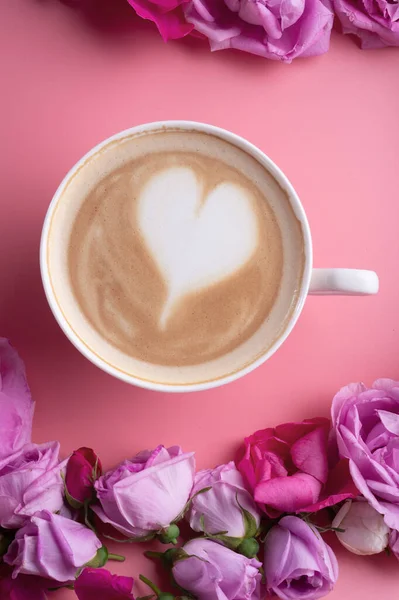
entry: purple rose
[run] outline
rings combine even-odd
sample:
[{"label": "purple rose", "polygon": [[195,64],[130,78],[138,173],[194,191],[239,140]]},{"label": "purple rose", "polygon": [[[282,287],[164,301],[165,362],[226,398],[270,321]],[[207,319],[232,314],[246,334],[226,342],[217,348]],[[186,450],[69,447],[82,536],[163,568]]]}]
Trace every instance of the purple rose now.
[{"label": "purple rose", "polygon": [[178,585],[192,594],[199,600],[210,600],[216,598],[220,600],[261,600],[261,576],[259,569],[262,565],[258,560],[247,558],[213,541],[201,537],[188,542],[183,548],[189,557],[175,562],[172,570],[174,579]]},{"label": "purple rose", "polygon": [[341,389],[335,397],[332,404],[332,418],[340,455],[349,459],[350,473],[357,488],[375,510],[382,514],[388,527],[399,530],[399,383],[388,379],[380,379],[375,382],[370,390],[362,384],[352,384]]},{"label": "purple rose", "polygon": [[318,531],[297,517],[285,516],[269,532],[266,538],[265,545],[264,567],[267,587],[269,593],[273,593],[283,600],[315,600],[328,594],[333,588],[338,576],[338,566],[336,558],[332,550],[323,540]]},{"label": "purple rose", "polygon": [[0,461],[18,450],[31,441],[32,422],[34,410],[34,405],[26,379],[25,370],[23,363],[14,349],[5,338],[0,338]]},{"label": "purple rose", "polygon": [[60,509],[63,503],[63,497],[64,485],[61,474],[66,462],[59,463],[59,442],[49,442],[40,445],[28,444],[22,449],[6,459],[0,460],[0,526],[11,529],[21,527],[27,519],[39,510],[46,509],[54,512]]},{"label": "purple rose", "polygon": [[134,580],[130,577],[119,576],[112,574],[107,569],[85,568],[75,582],[74,589],[78,600],[134,600],[132,591]]},{"label": "purple rose", "polygon": [[[253,537],[256,533],[260,523],[260,514],[252,497],[245,486],[243,478],[235,466],[234,461],[224,465],[219,466],[212,470],[208,469],[198,472],[195,477],[194,485],[191,495],[192,499],[188,516],[191,528],[195,531],[200,532],[204,531],[209,534],[216,534],[223,531],[228,536],[235,538]],[[209,487],[212,488],[202,493],[198,493]]]},{"label": "purple rose", "polygon": [[211,50],[234,48],[264,57],[289,63],[295,58],[318,55],[328,51],[334,15],[329,0],[276,0],[272,2],[265,0],[221,0],[217,2],[210,0],[192,0],[184,9],[187,21],[194,25],[195,30],[209,38]]},{"label": "purple rose", "polygon": [[398,560],[399,560],[399,532],[395,530],[392,530],[390,534],[389,541],[389,547],[391,551]]},{"label": "purple rose", "polygon": [[363,49],[378,48],[389,46],[399,46],[399,4],[393,0],[333,0],[334,9],[341,23],[344,33],[356,35],[360,40],[360,44]]},{"label": "purple rose", "polygon": [[180,518],[188,500],[192,488],[195,470],[194,453],[183,453],[180,447],[176,446],[168,449],[159,445],[155,450],[141,452],[131,460],[127,460],[98,479],[95,485],[100,506],[93,505],[93,510],[104,523],[108,523],[124,535],[130,538],[152,537],[166,529],[176,520]]},{"label": "purple rose", "polygon": [[14,567],[13,575],[14,579],[20,574],[33,575],[53,579],[59,582],[73,581],[79,569],[94,559],[102,545],[92,530],[81,524],[44,510],[32,517],[28,523],[18,531],[4,558],[4,562]]}]

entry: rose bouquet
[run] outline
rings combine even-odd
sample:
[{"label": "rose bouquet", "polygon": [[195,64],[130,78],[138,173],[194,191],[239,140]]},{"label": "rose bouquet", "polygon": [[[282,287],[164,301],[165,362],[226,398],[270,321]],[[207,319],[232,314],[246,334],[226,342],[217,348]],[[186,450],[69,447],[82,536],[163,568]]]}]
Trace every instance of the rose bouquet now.
[{"label": "rose bouquet", "polygon": [[[332,529],[344,547],[355,554],[368,555],[390,550],[399,558],[399,383],[380,379],[369,389],[361,384],[346,386],[335,397],[332,404],[332,422],[320,417],[260,430],[246,438],[234,461],[195,473],[194,452],[185,452],[178,446],[142,451],[104,474],[101,463],[93,449],[81,447],[65,460],[59,458],[59,443],[35,444],[30,440],[34,405],[27,385],[23,363],[6,339],[0,337],[0,600],[47,600],[49,591],[66,586],[73,589],[78,600],[133,600],[133,578],[114,575],[105,566],[111,560],[123,560],[122,556],[109,554],[106,540],[149,542],[156,539],[170,547],[163,553],[146,550],[146,557],[159,560],[170,571],[175,593],[162,591],[142,574],[139,579],[148,587],[147,599],[261,600],[274,595],[284,600],[315,600],[329,594],[338,578],[337,558],[321,534]],[[183,519],[189,524],[192,534],[181,541],[179,524]]]}]

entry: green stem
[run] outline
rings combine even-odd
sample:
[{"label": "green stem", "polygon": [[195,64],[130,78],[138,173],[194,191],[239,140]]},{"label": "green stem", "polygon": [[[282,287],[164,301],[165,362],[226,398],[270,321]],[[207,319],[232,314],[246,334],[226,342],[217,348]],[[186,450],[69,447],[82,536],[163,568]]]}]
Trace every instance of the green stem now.
[{"label": "green stem", "polygon": [[161,552],[147,551],[143,554],[148,558],[154,558],[158,559],[163,557],[163,553]]},{"label": "green stem", "polygon": [[154,593],[157,597],[161,594],[161,592],[159,588],[152,582],[144,576],[141,573],[139,576],[139,579],[149,587]]},{"label": "green stem", "polygon": [[126,560],[124,556],[116,554],[109,553],[108,555],[108,559],[111,560],[119,562],[123,562]]}]

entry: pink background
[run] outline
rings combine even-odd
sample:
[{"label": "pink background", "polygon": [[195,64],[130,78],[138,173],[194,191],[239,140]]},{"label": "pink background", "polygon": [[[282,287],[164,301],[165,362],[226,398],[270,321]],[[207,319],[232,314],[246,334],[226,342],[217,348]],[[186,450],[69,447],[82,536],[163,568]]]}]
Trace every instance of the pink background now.
[{"label": "pink background", "polygon": [[[399,281],[397,275],[399,244],[398,164],[399,148],[399,49],[360,51],[353,40],[334,33],[330,53],[319,58],[300,60],[289,66],[229,51],[211,54],[203,41],[163,43],[151,24],[139,21],[124,0],[108,0],[109,24],[105,25],[103,2],[91,1],[98,8],[85,13],[53,0],[2,0],[1,9],[0,59],[1,63],[0,125],[2,153],[0,164],[0,334],[9,337],[26,362],[29,380],[37,404],[33,440],[60,439],[64,456],[80,445],[94,446],[108,467],[144,448],[179,443],[186,450],[196,449],[199,468],[228,460],[245,434],[283,421],[328,414],[331,399],[340,386],[359,379],[369,383],[381,375],[399,379]],[[214,391],[174,396],[144,391],[121,382],[101,372],[80,355],[61,333],[47,306],[40,282],[38,251],[42,222],[53,193],[67,170],[93,145],[117,131],[137,124],[162,119],[188,119],[209,122],[244,136],[264,150],[288,175],[303,201],[313,233],[315,265],[372,268],[380,274],[381,294],[371,298],[310,298],[291,337],[269,362],[239,381]],[[330,600],[394,600],[398,595],[399,566],[393,557],[359,558],[336,547],[342,573]],[[123,565],[110,565],[115,572],[153,575],[152,565],[140,557],[141,546],[118,546],[130,559]],[[56,600],[73,598],[72,591],[54,594]]]}]

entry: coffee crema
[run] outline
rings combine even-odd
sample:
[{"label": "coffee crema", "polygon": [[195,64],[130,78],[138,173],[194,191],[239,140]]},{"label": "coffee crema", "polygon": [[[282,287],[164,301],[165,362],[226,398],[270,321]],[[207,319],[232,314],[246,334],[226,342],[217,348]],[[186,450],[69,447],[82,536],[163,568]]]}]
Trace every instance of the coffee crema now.
[{"label": "coffee crema", "polygon": [[74,292],[85,315],[101,335],[125,353],[148,362],[165,365],[192,365],[211,360],[229,352],[251,336],[268,316],[277,296],[283,270],[283,254],[281,234],[275,216],[257,187],[241,173],[219,159],[191,152],[170,151],[150,153],[127,163],[101,180],[85,200],[72,229],[69,250],[69,272]]},{"label": "coffee crema", "polygon": [[302,230],[293,212],[287,195],[268,171],[254,158],[236,146],[212,134],[193,131],[165,129],[129,137],[109,143],[79,167],[60,198],[49,238],[54,290],[66,318],[78,335],[97,354],[111,364],[134,375],[160,381],[191,381],[222,376],[253,361],[270,346],[282,332],[296,305],[304,263]]}]

